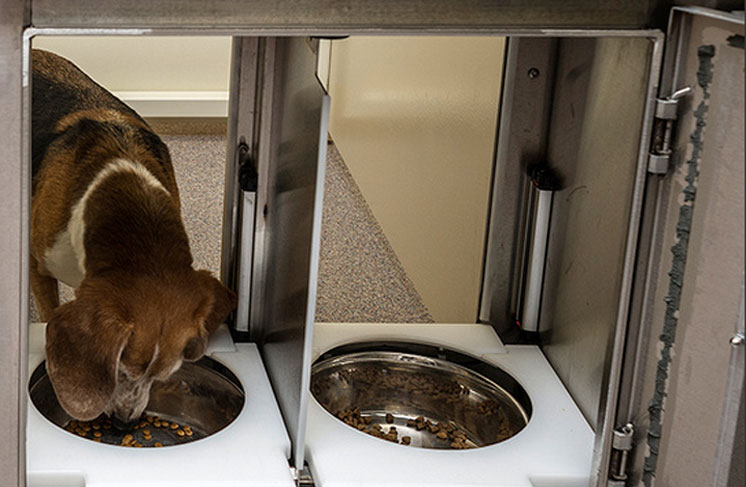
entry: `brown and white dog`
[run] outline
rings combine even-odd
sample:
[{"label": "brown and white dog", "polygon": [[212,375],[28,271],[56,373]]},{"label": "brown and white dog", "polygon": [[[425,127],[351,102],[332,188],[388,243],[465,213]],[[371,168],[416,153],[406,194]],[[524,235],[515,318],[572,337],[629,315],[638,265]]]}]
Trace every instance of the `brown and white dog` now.
[{"label": "brown and white dog", "polygon": [[[193,270],[188,238],[181,218],[179,195],[167,147],[140,116],[61,56],[35,49],[32,53],[32,153],[33,193],[31,207],[30,283],[42,321],[48,321],[46,332],[47,370],[58,399],[65,410],[76,419],[89,420],[106,413],[126,424],[138,419],[147,404],[152,381],[167,379],[185,361],[194,361],[203,355],[208,337],[235,307],[235,295],[206,271]],[[59,307],[58,280],[76,288],[74,300]]]}]

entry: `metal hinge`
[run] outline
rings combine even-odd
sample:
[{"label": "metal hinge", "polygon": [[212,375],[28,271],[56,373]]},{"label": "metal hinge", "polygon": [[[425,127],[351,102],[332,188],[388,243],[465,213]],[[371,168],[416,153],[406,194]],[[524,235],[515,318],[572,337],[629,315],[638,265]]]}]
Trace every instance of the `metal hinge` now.
[{"label": "metal hinge", "polygon": [[652,142],[648,160],[648,173],[665,175],[668,172],[672,150],[671,145],[674,129],[674,125],[678,115],[678,101],[692,91],[691,87],[685,87],[678,90],[666,98],[658,98],[656,101],[655,118],[653,132]]},{"label": "metal hinge", "polygon": [[625,487],[628,476],[626,472],[629,455],[633,446],[634,424],[628,423],[622,427],[613,431],[612,450],[610,463],[609,478],[606,486],[613,487]]},{"label": "metal hinge", "polygon": [[297,468],[293,467],[290,468],[296,487],[314,487],[314,482],[307,464],[305,464],[303,470],[298,470]]}]

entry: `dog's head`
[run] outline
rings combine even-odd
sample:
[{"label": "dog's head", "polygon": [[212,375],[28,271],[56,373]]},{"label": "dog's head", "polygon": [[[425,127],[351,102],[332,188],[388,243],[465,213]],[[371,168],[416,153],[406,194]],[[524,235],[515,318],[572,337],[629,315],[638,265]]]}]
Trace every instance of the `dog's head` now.
[{"label": "dog's head", "polygon": [[59,402],[70,415],[79,420],[92,420],[104,412],[125,423],[130,423],[140,417],[148,402],[151,386],[154,381],[166,379],[180,367],[183,361],[195,361],[204,354],[208,337],[223,321],[236,304],[235,295],[207,272],[190,270],[179,274],[154,278],[118,276],[86,278],[76,291],[76,299],[58,308],[47,325],[46,336],[47,370]]}]

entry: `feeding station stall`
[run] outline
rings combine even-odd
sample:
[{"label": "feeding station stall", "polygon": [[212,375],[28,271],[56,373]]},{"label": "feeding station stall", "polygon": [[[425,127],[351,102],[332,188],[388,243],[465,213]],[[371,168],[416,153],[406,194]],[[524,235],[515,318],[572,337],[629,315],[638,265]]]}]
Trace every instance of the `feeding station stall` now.
[{"label": "feeding station stall", "polygon": [[[310,0],[238,2],[107,0],[0,1],[0,150],[2,154],[0,253],[5,270],[0,292],[0,437],[0,484],[19,487],[148,485],[273,486],[313,485],[570,486],[650,485],[657,477],[673,485],[725,485],[740,474],[733,456],[744,453],[736,431],[743,431],[744,18],[741,5],[726,1],[674,7],[665,2],[628,1],[530,2]],[[239,295],[238,308],[212,339],[205,358],[155,387],[148,410],[184,427],[194,441],[162,448],[128,449],[79,437],[56,402],[44,370],[44,324],[28,324],[31,39],[47,35],[175,36],[214,35],[233,36],[221,280]],[[361,35],[504,36],[507,40],[481,287],[476,324],[314,323],[330,97],[316,77],[319,40]]]}]

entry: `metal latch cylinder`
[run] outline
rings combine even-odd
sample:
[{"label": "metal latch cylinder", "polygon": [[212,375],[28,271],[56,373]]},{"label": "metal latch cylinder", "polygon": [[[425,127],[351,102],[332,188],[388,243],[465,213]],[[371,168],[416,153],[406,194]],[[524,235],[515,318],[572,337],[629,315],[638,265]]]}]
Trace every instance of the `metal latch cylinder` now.
[{"label": "metal latch cylinder", "polygon": [[525,285],[521,310],[520,324],[523,332],[532,333],[539,333],[539,318],[544,279],[553,197],[555,191],[558,187],[558,179],[552,170],[547,167],[539,167],[531,170],[530,177],[533,191],[532,228],[530,242],[528,248],[528,255]]}]

